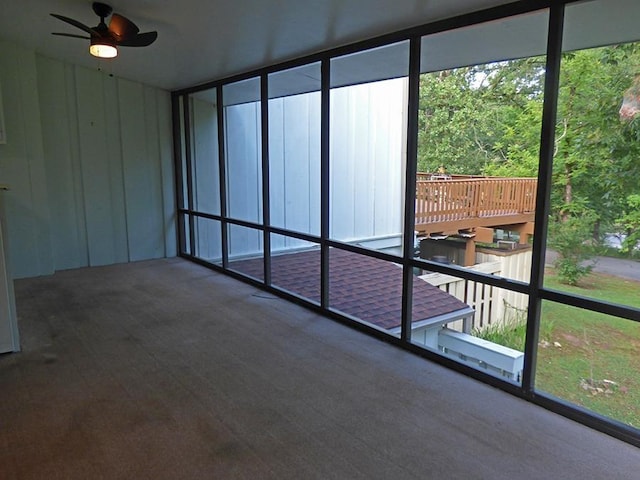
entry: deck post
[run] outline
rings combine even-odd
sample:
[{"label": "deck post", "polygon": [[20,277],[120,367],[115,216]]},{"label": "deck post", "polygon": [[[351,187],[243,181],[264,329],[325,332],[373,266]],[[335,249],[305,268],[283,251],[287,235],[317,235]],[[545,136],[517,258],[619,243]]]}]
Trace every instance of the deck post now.
[{"label": "deck post", "polygon": [[519,235],[519,245],[528,245],[530,236],[533,235],[534,222],[526,222],[528,223],[521,224],[516,227],[515,230]]},{"label": "deck post", "polygon": [[475,240],[471,238],[466,240],[465,252],[464,261],[464,266],[467,267],[475,265],[476,247]]}]

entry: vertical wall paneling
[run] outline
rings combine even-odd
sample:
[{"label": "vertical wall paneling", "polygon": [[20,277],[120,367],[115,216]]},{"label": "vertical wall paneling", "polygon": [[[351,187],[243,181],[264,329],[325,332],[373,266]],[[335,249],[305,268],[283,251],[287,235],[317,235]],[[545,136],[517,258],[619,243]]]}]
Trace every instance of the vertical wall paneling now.
[{"label": "vertical wall paneling", "polygon": [[[192,97],[189,100],[191,119],[192,139],[190,143],[192,152],[191,157],[194,206],[197,211],[212,214],[220,214],[221,209],[220,200],[220,188],[219,151],[217,138],[218,128],[216,105],[208,100]],[[212,261],[219,261],[221,256],[221,244],[220,223],[206,219],[196,219],[194,224],[196,239],[196,256]]]},{"label": "vertical wall paneling", "polygon": [[259,103],[254,102],[245,104],[228,106],[225,109],[226,137],[227,192],[229,216],[243,220],[260,221],[262,205],[261,197],[262,193],[260,165],[260,124]]},{"label": "vertical wall paneling", "polygon": [[48,58],[38,57],[37,67],[48,198],[51,211],[51,240],[55,270],[176,255],[175,222],[175,201],[173,191],[173,170],[171,152],[170,98],[168,93],[132,82],[122,81],[99,72],[69,65]]},{"label": "vertical wall paneling", "polygon": [[[286,164],[285,183],[287,208],[285,222],[285,227],[290,229],[319,234],[319,176],[320,154],[317,139],[319,135],[319,124],[315,130],[310,129],[311,121],[301,122],[301,119],[317,118],[320,114],[318,109],[313,109],[320,104],[317,100],[318,92],[305,95],[286,98],[284,115],[285,133],[284,143]],[[287,128],[298,123],[299,128]],[[312,147],[315,139],[315,149]],[[312,223],[315,218],[316,224]]]},{"label": "vertical wall paneling", "polygon": [[112,215],[111,222],[113,245],[113,263],[122,263],[129,261],[131,245],[128,239],[128,228],[126,220],[126,198],[123,182],[125,178],[123,166],[123,155],[126,151],[122,143],[120,123],[121,112],[119,102],[119,88],[118,81],[110,76],[102,75],[102,81],[103,97],[105,101],[105,122],[107,138],[108,170],[109,174],[108,181],[110,197],[110,203]]},{"label": "vertical wall paneling", "polygon": [[[68,129],[68,146],[70,163],[67,167],[67,174],[72,177],[72,190],[74,206],[73,215],[75,219],[75,227],[72,222],[69,228],[73,231],[70,235],[76,236],[77,249],[74,253],[76,262],[68,262],[66,258],[56,256],[56,269],[75,268],[89,265],[88,240],[87,236],[86,215],[84,200],[82,174],[82,166],[80,150],[80,145],[76,95],[75,67],[65,63],[65,82]],[[41,101],[41,110],[45,113],[47,103]],[[50,198],[58,200],[58,196],[50,192]],[[56,204],[57,200],[50,203]],[[47,156],[49,151],[45,150]],[[74,248],[74,244],[69,248]]]},{"label": "vertical wall paneling", "polygon": [[[286,132],[286,126],[284,120],[285,99],[281,98],[269,100],[269,159],[270,165],[269,170],[271,186],[270,191],[270,215],[271,225],[279,227],[288,227],[286,220],[287,206],[287,197],[285,179],[285,167],[286,161],[284,144]],[[283,246],[283,238],[272,244],[272,248],[279,251]]]},{"label": "vertical wall paneling", "polygon": [[191,105],[193,138],[192,145],[192,155],[194,191],[194,200],[196,210],[207,213],[220,214],[220,188],[218,163],[217,120],[217,110],[215,104],[196,98],[190,98]]},{"label": "vertical wall paneling", "polygon": [[14,278],[45,275],[57,270],[176,255],[175,219],[170,106],[170,93],[158,89],[114,78],[98,70],[75,66],[41,56],[30,50],[7,42],[0,42],[0,80],[3,90],[7,143],[0,145],[0,179],[12,188],[5,193],[8,241]]},{"label": "vertical wall paneling", "polygon": [[111,198],[109,141],[107,133],[107,119],[105,101],[114,101],[114,98],[105,98],[103,77],[100,72],[76,67],[76,84],[82,177],[89,251],[89,262],[90,266],[111,264],[117,262],[115,243],[122,240],[114,238],[114,217],[123,215],[123,211],[113,211]]},{"label": "vertical wall paneling", "polygon": [[402,230],[404,152],[403,141],[403,119],[406,115],[404,97],[406,78],[331,89],[331,205],[335,214],[331,215],[330,233],[332,238],[349,241],[354,241],[400,234]]},{"label": "vertical wall paneling", "polygon": [[[42,124],[38,120],[37,125],[26,125],[24,130],[29,135],[25,138],[26,156],[29,160],[29,178],[31,199],[34,209],[30,216],[32,220],[32,226],[36,239],[36,249],[30,253],[36,256],[38,270],[48,272],[53,271],[53,261],[51,243],[50,218],[44,159],[44,151],[42,139]],[[20,90],[21,101],[26,111],[33,112],[34,117],[40,117],[40,110],[38,90],[36,59],[34,54],[27,57],[20,57],[19,65],[22,72]],[[31,118],[25,118],[25,121],[32,122]]]},{"label": "vertical wall paneling", "polygon": [[[271,224],[275,226],[318,235],[320,231],[320,177],[319,116],[319,92],[313,92],[308,94],[272,99],[269,103],[270,192]],[[299,246],[301,242],[288,237],[278,237],[272,246],[275,250]]]},{"label": "vertical wall paneling", "polygon": [[49,208],[45,178],[44,160],[36,67],[36,58],[33,52],[6,42],[0,42],[0,81],[3,91],[6,137],[7,143],[0,145],[0,175],[2,182],[8,184],[11,189],[5,193],[5,200],[9,254],[15,278],[51,273],[53,269]]},{"label": "vertical wall paneling", "polygon": [[164,255],[163,235],[162,196],[160,185],[161,177],[160,165],[157,149],[157,130],[153,115],[155,111],[155,101],[148,90],[140,84],[124,80],[118,80],[120,113],[119,121],[122,144],[127,230],[129,249],[129,256],[131,261],[160,257]]},{"label": "vertical wall paneling", "polygon": [[17,325],[17,320],[14,289],[12,279],[12,271],[8,254],[9,250],[6,246],[5,238],[6,226],[4,203],[5,186],[0,184],[0,353],[15,352],[20,350],[20,343]]},{"label": "vertical wall paneling", "polygon": [[150,240],[148,248],[141,252],[141,259],[152,258],[161,258],[165,256],[163,201],[161,144],[159,140],[160,134],[158,127],[158,102],[157,89],[147,86],[143,86],[144,98],[144,124],[146,129],[147,157],[143,163],[147,172],[147,183],[150,193],[149,202],[146,206],[148,210],[146,214],[151,221],[150,230],[146,233]]},{"label": "vertical wall paneling", "polygon": [[331,120],[330,143],[330,203],[331,209],[329,232],[332,238],[353,238],[353,224],[355,226],[353,189],[350,185],[353,178],[353,174],[349,167],[352,162],[348,162],[348,154],[343,153],[347,151],[349,135],[346,126],[349,119],[349,101],[347,88],[339,88],[330,90],[330,114]]},{"label": "vertical wall paneling", "polygon": [[[349,87],[351,108],[349,129],[352,133],[348,139],[348,154],[351,165],[350,173],[353,180],[353,196],[354,238],[367,238],[373,236],[376,222],[374,209],[375,203],[372,180],[375,176],[375,159],[377,138],[376,137],[377,114],[383,113],[371,92],[370,86],[375,88],[376,84],[365,84]],[[357,162],[358,158],[366,159],[365,163]]]},{"label": "vertical wall paneling", "polygon": [[54,261],[54,269],[80,267],[88,264],[88,256],[84,208],[81,199],[82,186],[78,147],[78,127],[76,110],[74,73],[72,67],[46,58],[38,58],[38,88],[41,104],[48,107],[41,109],[47,192],[56,201],[50,203],[52,245]]}]

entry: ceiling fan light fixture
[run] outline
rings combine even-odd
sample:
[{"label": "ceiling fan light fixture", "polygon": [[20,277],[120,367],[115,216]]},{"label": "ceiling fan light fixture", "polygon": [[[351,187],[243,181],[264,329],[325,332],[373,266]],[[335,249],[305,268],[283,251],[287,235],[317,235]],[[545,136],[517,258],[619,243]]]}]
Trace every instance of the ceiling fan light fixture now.
[{"label": "ceiling fan light fixture", "polygon": [[[90,40],[89,54],[99,58],[115,58],[118,54],[118,47],[122,46],[129,47],[146,47],[156,41],[158,35],[156,31],[140,33],[137,25],[127,18],[112,11],[112,7],[106,4],[94,1],[92,5],[94,13],[101,19],[96,27],[90,27],[76,20],[59,14],[51,13],[51,16],[83,31],[86,35],[53,32],[54,35]],[[111,17],[107,25],[104,18]]]},{"label": "ceiling fan light fixture", "polygon": [[103,39],[92,39],[89,51],[91,55],[101,58],[113,58],[117,56],[118,52],[116,47]]}]

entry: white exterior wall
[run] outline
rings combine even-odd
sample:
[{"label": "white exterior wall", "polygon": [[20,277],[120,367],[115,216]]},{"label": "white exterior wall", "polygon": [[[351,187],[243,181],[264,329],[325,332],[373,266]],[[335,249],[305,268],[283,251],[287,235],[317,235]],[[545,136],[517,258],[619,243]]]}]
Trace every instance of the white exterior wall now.
[{"label": "white exterior wall", "polygon": [[220,197],[219,193],[220,183],[219,166],[218,162],[219,154],[217,137],[218,133],[218,127],[216,105],[193,97],[190,100],[192,135],[191,142],[192,148],[193,196],[196,209],[203,212],[215,214],[220,214]]},{"label": "white exterior wall", "polygon": [[[269,100],[269,119],[270,205],[271,225],[314,235],[320,235],[320,91],[307,94],[274,99]],[[272,249],[278,250],[301,246],[301,241],[293,238],[279,236],[272,240]]]},{"label": "white exterior wall", "polygon": [[[218,133],[218,127],[216,105],[204,100],[191,97],[190,102],[192,133],[191,137],[192,175],[193,196],[196,210],[213,214],[220,214],[220,186],[219,153],[217,137]],[[220,262],[222,255],[220,223],[215,221],[203,218],[197,218],[194,223],[195,227],[196,250],[195,255],[213,262]]]},{"label": "white exterior wall", "polygon": [[[330,169],[330,236],[338,240],[354,242],[378,238],[397,237],[394,242],[400,245],[403,213],[406,106],[406,79],[386,81],[331,90]],[[315,235],[320,234],[320,111],[319,92],[269,100],[270,213],[272,225]],[[260,132],[260,104],[255,102],[225,107],[227,163],[227,176],[229,183],[229,216],[257,222],[261,219]],[[234,229],[230,241],[230,254],[241,256],[262,252],[262,246],[259,237],[241,229]],[[275,237],[272,247],[276,250],[299,247],[301,242],[291,238]]]},{"label": "white exterior wall", "polygon": [[344,241],[353,241],[401,234],[403,218],[405,130],[406,120],[405,79],[397,79],[336,89],[331,90],[330,169],[330,237]]}]

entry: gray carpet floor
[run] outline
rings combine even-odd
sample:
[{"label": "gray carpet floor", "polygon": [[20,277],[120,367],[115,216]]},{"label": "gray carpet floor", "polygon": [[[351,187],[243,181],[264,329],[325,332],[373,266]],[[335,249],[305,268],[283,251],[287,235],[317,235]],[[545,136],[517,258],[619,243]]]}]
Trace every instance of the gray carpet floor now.
[{"label": "gray carpet floor", "polygon": [[51,276],[16,281],[16,291],[23,352],[0,356],[0,479],[564,479],[640,479],[640,450],[624,443],[367,336],[245,284],[178,258],[66,271]]}]

